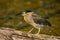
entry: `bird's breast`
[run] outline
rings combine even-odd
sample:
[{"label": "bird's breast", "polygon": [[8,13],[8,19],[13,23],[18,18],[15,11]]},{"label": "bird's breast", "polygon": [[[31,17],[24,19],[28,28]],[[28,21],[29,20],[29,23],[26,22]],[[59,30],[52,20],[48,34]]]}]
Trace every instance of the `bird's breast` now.
[{"label": "bird's breast", "polygon": [[26,22],[31,25],[35,24],[34,23],[33,18],[32,20],[32,16],[29,15],[24,17],[25,22]]}]

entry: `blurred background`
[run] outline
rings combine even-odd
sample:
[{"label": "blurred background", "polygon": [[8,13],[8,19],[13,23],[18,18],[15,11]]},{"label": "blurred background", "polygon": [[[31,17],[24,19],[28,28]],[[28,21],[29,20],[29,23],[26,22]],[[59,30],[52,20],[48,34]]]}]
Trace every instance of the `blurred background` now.
[{"label": "blurred background", "polygon": [[[26,23],[25,22],[23,19],[24,18],[20,15],[18,14],[21,12],[25,10],[31,10],[39,14],[44,15],[49,16],[48,22],[49,20],[52,25],[51,27],[47,27],[47,26],[42,29],[40,34],[47,34],[52,35],[56,35],[60,36],[60,0],[0,0],[0,28],[3,27],[7,27],[11,28],[22,31],[28,32],[32,27],[32,26]],[[32,32],[33,33],[35,33],[39,30],[36,29],[35,28]],[[48,15],[48,14],[49,14],[50,15]]]}]

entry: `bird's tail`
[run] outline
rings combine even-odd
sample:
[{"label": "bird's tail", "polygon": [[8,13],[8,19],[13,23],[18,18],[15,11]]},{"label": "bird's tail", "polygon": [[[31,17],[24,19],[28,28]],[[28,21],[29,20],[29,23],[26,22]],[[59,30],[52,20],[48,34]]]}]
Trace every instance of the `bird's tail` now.
[{"label": "bird's tail", "polygon": [[48,21],[46,21],[46,22],[48,26],[52,26],[50,22]]}]

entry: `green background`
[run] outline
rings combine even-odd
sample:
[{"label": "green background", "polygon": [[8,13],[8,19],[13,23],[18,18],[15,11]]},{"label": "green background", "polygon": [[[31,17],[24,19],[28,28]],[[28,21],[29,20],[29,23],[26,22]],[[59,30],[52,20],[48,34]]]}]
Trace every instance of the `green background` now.
[{"label": "green background", "polygon": [[[49,12],[50,14],[49,18],[50,17],[48,20],[48,22],[49,20],[52,25],[51,27],[46,26],[41,30],[40,34],[44,34],[55,35],[59,35],[60,37],[60,0],[0,0],[0,29],[2,27],[6,27],[13,28],[14,29],[23,31],[28,32],[32,27],[32,26],[28,24],[24,21],[22,16],[21,15],[17,16],[15,15],[25,10],[31,10],[39,14],[43,15],[47,15]],[[31,32],[33,33],[37,33],[37,31],[39,30],[35,29]]]}]

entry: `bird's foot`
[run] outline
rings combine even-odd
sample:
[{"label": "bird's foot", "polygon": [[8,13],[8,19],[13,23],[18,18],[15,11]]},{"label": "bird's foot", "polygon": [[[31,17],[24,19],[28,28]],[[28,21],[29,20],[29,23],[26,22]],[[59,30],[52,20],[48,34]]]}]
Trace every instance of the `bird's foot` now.
[{"label": "bird's foot", "polygon": [[35,37],[40,37],[40,34],[35,34],[34,33]]},{"label": "bird's foot", "polygon": [[39,33],[34,34],[37,35],[39,35]]}]

